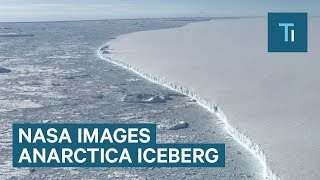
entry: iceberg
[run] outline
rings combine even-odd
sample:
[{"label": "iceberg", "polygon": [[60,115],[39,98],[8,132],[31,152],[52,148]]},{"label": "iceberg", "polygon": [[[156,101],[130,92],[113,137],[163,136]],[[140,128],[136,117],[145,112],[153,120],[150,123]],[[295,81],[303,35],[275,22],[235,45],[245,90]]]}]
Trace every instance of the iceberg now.
[{"label": "iceberg", "polygon": [[[319,167],[320,151],[318,111],[320,100],[320,86],[316,82],[320,81],[319,67],[320,47],[320,18],[312,17],[309,22],[311,28],[309,34],[309,53],[267,53],[267,20],[263,18],[243,18],[216,20],[190,24],[181,28],[140,32],[123,35],[107,43],[108,48],[108,54],[99,53],[101,57],[107,60],[139,74],[151,81],[187,95],[212,112],[224,122],[226,130],[229,134],[257,157],[265,168],[264,176],[268,179],[320,179]],[[299,154],[299,163],[294,157]],[[219,104],[218,108],[213,104]]]}]

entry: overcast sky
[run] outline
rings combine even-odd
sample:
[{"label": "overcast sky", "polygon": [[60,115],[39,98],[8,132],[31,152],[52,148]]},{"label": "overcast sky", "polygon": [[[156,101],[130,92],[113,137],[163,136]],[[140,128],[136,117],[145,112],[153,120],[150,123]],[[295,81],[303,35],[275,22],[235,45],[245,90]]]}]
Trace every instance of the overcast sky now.
[{"label": "overcast sky", "polygon": [[98,19],[131,18],[156,17],[169,17],[210,16],[265,16],[269,11],[294,12],[309,12],[309,14],[319,16],[320,14],[320,0],[121,0],[48,0],[0,0],[0,22],[25,21],[79,20]]}]

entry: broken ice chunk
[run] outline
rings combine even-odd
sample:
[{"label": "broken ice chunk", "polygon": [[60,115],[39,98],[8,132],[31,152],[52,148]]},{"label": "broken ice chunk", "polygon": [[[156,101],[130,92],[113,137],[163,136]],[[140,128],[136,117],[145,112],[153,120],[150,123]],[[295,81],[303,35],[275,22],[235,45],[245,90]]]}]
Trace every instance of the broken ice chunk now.
[{"label": "broken ice chunk", "polygon": [[168,129],[171,130],[175,130],[184,129],[188,127],[190,125],[188,123],[184,121],[180,121],[179,123]]}]

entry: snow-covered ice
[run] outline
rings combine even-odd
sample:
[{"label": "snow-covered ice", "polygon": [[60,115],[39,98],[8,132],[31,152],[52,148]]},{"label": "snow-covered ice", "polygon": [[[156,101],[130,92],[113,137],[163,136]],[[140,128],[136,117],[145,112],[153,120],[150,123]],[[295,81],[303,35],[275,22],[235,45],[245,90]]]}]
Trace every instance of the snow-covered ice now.
[{"label": "snow-covered ice", "polygon": [[[271,176],[269,169],[273,170],[276,175],[283,179],[320,179],[320,173],[320,130],[319,112],[320,106],[320,60],[320,18],[309,17],[309,53],[267,53],[267,18],[254,18],[215,20],[208,22],[195,23],[179,28],[141,32],[124,35],[107,43],[109,47],[108,54],[102,54],[107,59],[141,74],[153,80],[189,95],[204,98],[208,104],[218,104],[228,119],[221,115],[223,119],[228,120],[227,125],[228,131],[261,159],[262,163],[266,165],[265,174]],[[228,127],[228,121],[233,128]],[[193,89],[196,93],[188,90]]]}]

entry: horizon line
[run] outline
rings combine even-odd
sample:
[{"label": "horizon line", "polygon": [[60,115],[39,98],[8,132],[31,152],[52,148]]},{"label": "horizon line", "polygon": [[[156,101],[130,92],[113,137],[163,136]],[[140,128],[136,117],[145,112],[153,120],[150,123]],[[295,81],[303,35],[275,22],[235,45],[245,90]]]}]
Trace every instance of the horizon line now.
[{"label": "horizon line", "polygon": [[97,21],[116,20],[131,20],[150,19],[169,19],[188,18],[262,18],[267,16],[173,16],[171,17],[150,17],[132,18],[113,18],[95,19],[84,19],[66,20],[48,20],[30,21],[0,21],[0,23],[40,23],[57,22],[70,22],[89,21]]}]

